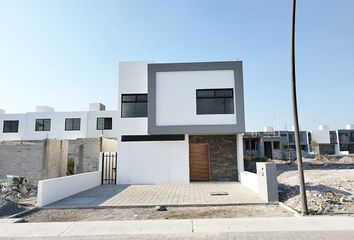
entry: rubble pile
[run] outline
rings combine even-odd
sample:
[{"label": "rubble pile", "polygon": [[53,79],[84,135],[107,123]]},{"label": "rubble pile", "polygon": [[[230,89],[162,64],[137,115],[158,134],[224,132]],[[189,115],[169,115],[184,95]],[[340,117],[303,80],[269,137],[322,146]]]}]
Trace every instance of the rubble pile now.
[{"label": "rubble pile", "polygon": [[37,187],[33,185],[28,183],[24,178],[10,178],[12,179],[5,182],[0,182],[0,217],[7,216],[20,212],[30,207],[33,207],[37,193]]},{"label": "rubble pile", "polygon": [[[304,173],[308,206],[310,214],[354,214],[354,175],[353,156],[335,157],[320,156],[320,157],[304,163]],[[299,192],[297,169],[290,165],[277,165],[278,170],[279,194],[279,201],[283,202],[287,205],[299,211],[301,210],[301,199]]]}]

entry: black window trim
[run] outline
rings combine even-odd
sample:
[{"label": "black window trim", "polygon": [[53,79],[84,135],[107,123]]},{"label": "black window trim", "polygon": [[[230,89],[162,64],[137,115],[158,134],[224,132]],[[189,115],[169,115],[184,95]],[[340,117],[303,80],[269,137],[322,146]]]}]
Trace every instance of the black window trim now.
[{"label": "black window trim", "polygon": [[[35,122],[35,129],[36,133],[38,131],[40,132],[45,131],[51,131],[51,119],[49,118],[38,118],[40,119],[36,119]],[[38,120],[43,121],[43,130],[38,130],[37,128],[37,121],[40,121]],[[47,119],[47,122],[49,119],[49,130],[45,130],[44,123]]]},{"label": "black window trim", "polygon": [[[121,94],[121,118],[140,118],[147,117],[147,115],[145,116],[130,116],[132,117],[123,116],[123,111],[122,111],[124,102],[125,103],[146,103],[147,105],[148,99],[148,94],[146,93],[129,93],[125,94]],[[124,100],[125,95],[126,96],[134,96],[135,98],[135,100]],[[146,100],[138,100],[138,96],[145,96],[146,98]]]},{"label": "black window trim", "polygon": [[121,141],[124,142],[128,142],[147,141],[184,141],[185,139],[185,135],[179,134],[170,134],[168,135],[122,135],[121,137]]},{"label": "black window trim", "polygon": [[[113,118],[111,117],[97,117],[96,122],[96,130],[102,131],[103,130],[112,130],[113,128]],[[106,126],[106,119],[111,119],[111,128],[105,128]],[[103,125],[103,129],[99,129],[98,122],[99,124],[99,119],[104,119]]]},{"label": "black window trim", "polygon": [[[81,118],[65,118],[65,127],[64,125],[65,131],[80,131],[81,129]],[[68,129],[67,126],[67,121],[69,120],[73,120],[71,121],[75,120],[79,120],[79,129],[74,129],[74,125],[72,122],[72,129]]]},{"label": "black window trim", "polygon": [[[19,127],[19,120],[4,120],[3,123],[3,133],[18,133]],[[11,124],[10,131],[5,131],[5,122],[10,122]],[[13,126],[12,125],[15,121],[17,124],[16,131],[14,131],[12,130]]]},{"label": "black window trim", "polygon": [[[196,114],[199,115],[211,115],[230,114],[234,114],[235,110],[234,111],[235,106],[234,99],[234,89],[232,88],[213,88],[211,89],[196,89]],[[225,108],[225,112],[223,113],[198,113],[198,99],[226,99],[224,98],[231,99],[232,99],[232,103],[233,109],[232,107],[232,112],[228,113],[226,113],[226,105]],[[198,96],[198,92],[202,92],[205,91],[213,91],[213,97],[200,97]],[[216,96],[216,91],[227,91],[225,90],[231,91],[231,96]]]}]

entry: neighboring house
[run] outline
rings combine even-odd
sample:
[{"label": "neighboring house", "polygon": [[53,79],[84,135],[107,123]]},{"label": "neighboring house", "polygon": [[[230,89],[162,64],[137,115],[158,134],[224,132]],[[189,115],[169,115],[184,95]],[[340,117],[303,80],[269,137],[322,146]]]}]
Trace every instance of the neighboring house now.
[{"label": "neighboring house", "polygon": [[[248,132],[244,134],[244,149],[245,159],[255,159],[259,158],[276,159],[292,159],[292,160],[296,158],[295,145],[295,136],[293,131],[274,131],[272,127],[268,127],[264,129],[266,131],[256,132]],[[308,154],[309,149],[309,145],[308,134],[306,131],[300,131],[300,144],[302,152],[304,156]]]},{"label": "neighboring house", "polygon": [[310,143],[310,147],[312,144],[312,149],[310,150],[316,154],[339,154],[338,141],[337,136],[337,132],[334,130],[330,130],[328,126],[326,125],[320,125],[318,129],[319,130],[314,130],[309,133]]},{"label": "neighboring house", "polygon": [[238,172],[242,171],[243,164],[237,164],[237,160],[243,160],[243,156],[237,157],[237,153],[242,154],[243,146],[241,133],[245,131],[242,67],[242,61],[232,61],[228,62],[174,63],[158,64],[147,62],[121,62],[119,66],[119,79],[118,104],[119,108],[118,129],[118,183],[122,184],[139,183],[188,183],[192,181],[213,181],[217,180],[230,181],[238,181]]},{"label": "neighboring house", "polygon": [[354,153],[354,124],[347,124],[345,129],[330,130],[330,128],[326,125],[320,125],[319,130],[311,131],[310,135],[311,141],[314,141],[317,145],[314,150],[315,153],[320,154],[338,154],[336,155],[350,154]]},{"label": "neighboring house", "polygon": [[337,132],[338,139],[339,145],[339,149],[340,153],[350,153],[350,154],[354,153],[354,125],[352,124],[347,124],[346,127],[346,129],[338,129]]},{"label": "neighboring house", "polygon": [[22,114],[5,114],[4,111],[0,113],[0,141],[25,140],[61,139],[94,138],[103,136],[109,138],[117,138],[117,123],[116,125],[118,111],[105,111],[105,106],[99,103],[92,103],[89,111],[67,112],[55,112],[54,108],[43,106],[36,107],[36,112],[30,112]]}]

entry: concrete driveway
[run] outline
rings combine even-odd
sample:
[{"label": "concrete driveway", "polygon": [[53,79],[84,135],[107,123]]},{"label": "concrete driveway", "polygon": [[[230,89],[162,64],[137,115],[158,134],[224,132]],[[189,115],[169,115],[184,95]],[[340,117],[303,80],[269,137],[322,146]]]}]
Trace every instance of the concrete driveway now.
[{"label": "concrete driveway", "polygon": [[74,208],[97,207],[143,207],[160,205],[175,206],[200,206],[223,205],[257,204],[264,203],[255,193],[237,182],[210,182],[206,183],[174,184],[138,185],[102,185],[74,195],[46,206],[46,208]]}]

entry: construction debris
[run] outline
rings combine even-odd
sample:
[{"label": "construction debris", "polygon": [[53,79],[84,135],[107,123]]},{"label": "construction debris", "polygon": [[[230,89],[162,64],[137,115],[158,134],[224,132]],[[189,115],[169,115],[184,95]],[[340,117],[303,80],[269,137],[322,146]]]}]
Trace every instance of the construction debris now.
[{"label": "construction debris", "polygon": [[[308,202],[309,214],[354,214],[354,156],[340,156],[336,157],[332,156],[319,156],[313,159],[304,159],[304,173],[306,185],[306,193]],[[286,165],[285,163],[281,165],[277,165],[279,188],[279,201],[283,202],[287,205],[299,211],[301,210],[301,200],[299,192],[297,172],[297,168],[295,164]]]},{"label": "construction debris", "polygon": [[12,176],[8,176],[7,181],[4,182],[0,182],[0,217],[7,216],[20,212],[27,209],[29,207],[34,207],[37,193],[37,187],[32,185],[28,183],[24,177]]}]

